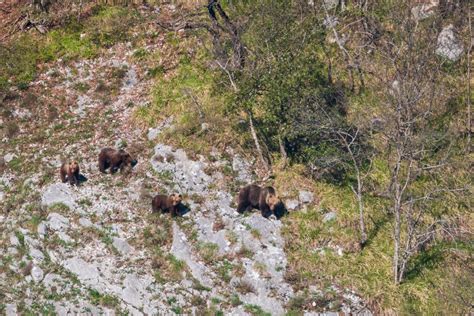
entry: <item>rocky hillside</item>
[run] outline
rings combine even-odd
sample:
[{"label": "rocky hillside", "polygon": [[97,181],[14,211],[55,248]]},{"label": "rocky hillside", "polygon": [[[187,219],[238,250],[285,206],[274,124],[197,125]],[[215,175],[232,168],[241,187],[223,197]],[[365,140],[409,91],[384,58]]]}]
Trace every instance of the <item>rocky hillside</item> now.
[{"label": "rocky hillside", "polygon": [[[77,0],[49,1],[15,0],[0,4],[0,315],[69,314],[198,315],[437,314],[472,314],[474,295],[472,189],[471,163],[472,151],[472,32],[468,1],[246,1],[182,0],[167,2],[153,0],[87,1]],[[241,186],[251,183],[274,186],[289,211],[282,219],[264,219],[258,212],[237,213],[236,197]],[[123,148],[139,161],[130,173],[103,174],[98,171],[98,154],[103,147]],[[179,217],[150,212],[153,195],[180,192],[184,203]],[[82,176],[79,187],[61,183],[58,171],[63,161],[78,160]]]},{"label": "rocky hillside", "polygon": [[[216,149],[206,157],[158,141],[161,132],[173,130],[176,123],[172,117],[165,118],[156,128],[142,129],[135,123],[133,115],[136,108],[150,102],[150,92],[153,82],[142,63],[135,57],[138,49],[129,43],[117,43],[92,59],[62,60],[42,64],[37,78],[24,90],[12,89],[5,101],[12,120],[2,122],[6,127],[0,149],[1,164],[0,191],[1,260],[0,269],[0,310],[7,315],[26,314],[112,314],[151,315],[184,314],[283,315],[300,290],[322,309],[352,313],[370,314],[362,300],[352,292],[333,285],[323,288],[294,289],[289,282],[281,221],[264,219],[258,212],[242,215],[236,212],[234,199],[239,187],[257,180],[251,172],[251,164],[232,148],[222,152]],[[138,159],[138,164],[130,174],[100,174],[97,165],[98,151],[105,146],[123,147]],[[151,196],[160,193],[181,192],[187,208],[180,217],[171,219],[169,215],[151,214]],[[60,182],[58,171],[62,160],[78,159],[84,179],[80,186],[74,187]],[[166,50],[165,33],[156,28],[157,34],[153,41],[140,49],[151,53]],[[288,208],[293,209],[314,203],[311,192],[300,191],[300,200],[291,200]]]}]

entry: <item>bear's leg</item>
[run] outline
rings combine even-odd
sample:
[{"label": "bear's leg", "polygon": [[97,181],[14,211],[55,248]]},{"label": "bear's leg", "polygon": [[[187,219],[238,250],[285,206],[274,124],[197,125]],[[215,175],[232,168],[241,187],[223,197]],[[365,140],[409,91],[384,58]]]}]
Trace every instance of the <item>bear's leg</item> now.
[{"label": "bear's leg", "polygon": [[78,171],[73,174],[74,179],[74,183],[77,187],[78,186],[80,181],[79,180],[79,173]]},{"label": "bear's leg", "polygon": [[65,183],[67,181],[66,176],[66,175],[62,169],[60,173],[60,174],[62,182]]},{"label": "bear's leg", "polygon": [[105,171],[108,167],[108,165],[106,161],[104,160],[106,159],[99,159],[99,171],[103,173],[107,172]]},{"label": "bear's leg", "polygon": [[177,209],[176,207],[172,207],[170,211],[171,215],[171,217],[175,217],[179,214],[177,214]]},{"label": "bear's leg", "polygon": [[260,208],[262,216],[266,218],[270,217],[273,213],[266,203],[265,205],[261,205]]},{"label": "bear's leg", "polygon": [[243,213],[248,210],[250,205],[249,204],[244,202],[240,202],[238,205],[237,209],[238,213],[242,214]]},{"label": "bear's leg", "polygon": [[73,174],[72,173],[68,175],[69,184],[72,185],[76,184],[75,183],[75,178]]},{"label": "bear's leg", "polygon": [[119,170],[120,166],[120,165],[111,164],[110,170],[111,174],[114,174]]}]

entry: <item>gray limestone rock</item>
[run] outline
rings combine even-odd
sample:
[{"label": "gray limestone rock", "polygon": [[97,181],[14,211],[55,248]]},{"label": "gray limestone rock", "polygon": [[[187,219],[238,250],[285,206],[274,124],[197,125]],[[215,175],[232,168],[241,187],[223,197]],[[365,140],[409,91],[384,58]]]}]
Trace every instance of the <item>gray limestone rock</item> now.
[{"label": "gray limestone rock", "polygon": [[302,203],[306,203],[304,204],[311,203],[313,201],[314,197],[313,193],[312,193],[308,191],[299,191],[299,201]]},{"label": "gray limestone rock", "polygon": [[19,246],[20,244],[20,242],[16,235],[13,233],[11,233],[10,236],[10,244],[13,246]]},{"label": "gray limestone rock", "polygon": [[323,218],[323,222],[328,222],[336,219],[337,215],[335,212],[331,211],[329,212],[325,214],[324,214]]},{"label": "gray limestone rock", "polygon": [[169,145],[158,144],[155,148],[155,154],[151,161],[153,167],[157,172],[169,174],[174,182],[182,193],[193,193],[202,194],[207,191],[208,187],[212,181],[212,179],[205,171],[207,164],[201,161],[190,160],[183,149],[173,150]]},{"label": "gray limestone rock", "polygon": [[31,275],[34,281],[37,283],[41,282],[43,279],[44,274],[43,270],[39,267],[34,265],[31,271]]},{"label": "gray limestone rock", "polygon": [[291,211],[297,210],[300,204],[298,200],[293,199],[285,201],[285,205],[288,210]]},{"label": "gray limestone rock", "polygon": [[79,219],[79,224],[84,227],[89,227],[93,226],[93,223],[88,219],[83,217]]},{"label": "gray limestone rock", "polygon": [[173,222],[173,242],[171,252],[176,258],[183,261],[187,264],[190,269],[193,276],[204,286],[211,287],[213,283],[206,270],[205,266],[204,266],[196,261],[187,243],[187,240],[184,234],[175,222]]},{"label": "gray limestone rock", "polygon": [[237,180],[247,184],[252,182],[252,172],[251,174],[252,167],[250,163],[237,154],[235,154],[232,161],[232,167],[233,171],[237,173]]},{"label": "gray limestone rock", "polygon": [[113,245],[122,255],[126,255],[132,252],[133,252],[133,248],[130,246],[126,240],[117,237],[113,237]]},{"label": "gray limestone rock", "polygon": [[63,216],[57,213],[50,213],[47,218],[47,224],[48,228],[54,231],[61,231],[66,230],[69,226],[69,220]]},{"label": "gray limestone rock", "polygon": [[81,258],[73,257],[63,262],[64,268],[77,275],[78,279],[90,285],[94,285],[98,284],[100,279],[100,275],[96,267],[89,264]]},{"label": "gray limestone rock", "polygon": [[34,263],[41,263],[44,259],[44,254],[39,250],[35,248],[30,248],[29,253]]},{"label": "gray limestone rock", "polygon": [[5,315],[8,316],[16,316],[18,315],[17,310],[17,305],[14,303],[10,303],[12,304],[6,304],[5,307]]},{"label": "gray limestone rock", "polygon": [[47,233],[47,227],[44,221],[42,221],[37,227],[37,232],[39,236],[40,239],[43,239]]},{"label": "gray limestone rock", "polygon": [[437,42],[436,54],[449,60],[454,62],[458,60],[464,52],[464,48],[462,42],[456,37],[455,32],[454,26],[451,24],[443,28],[438,37]]},{"label": "gray limestone rock", "polygon": [[42,205],[48,207],[58,203],[61,203],[65,205],[70,209],[74,210],[77,206],[74,200],[73,193],[70,186],[64,183],[56,183],[51,185],[46,188],[42,195]]},{"label": "gray limestone rock", "polygon": [[6,163],[8,163],[12,161],[13,159],[17,157],[17,155],[15,154],[9,153],[5,155],[4,158],[3,158]]}]

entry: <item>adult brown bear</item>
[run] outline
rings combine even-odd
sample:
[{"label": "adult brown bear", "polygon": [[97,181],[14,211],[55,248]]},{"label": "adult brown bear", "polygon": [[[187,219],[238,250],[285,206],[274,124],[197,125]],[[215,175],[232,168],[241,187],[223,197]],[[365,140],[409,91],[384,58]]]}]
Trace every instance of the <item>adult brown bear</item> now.
[{"label": "adult brown bear", "polygon": [[266,218],[270,217],[273,213],[278,219],[281,216],[275,212],[278,208],[284,207],[282,202],[279,197],[278,197],[274,188],[269,186],[262,188],[257,185],[253,184],[244,187],[239,191],[237,211],[241,213],[248,211],[254,208],[260,210],[262,215]]},{"label": "adult brown bear", "polygon": [[182,195],[177,193],[174,193],[168,196],[166,195],[156,195],[152,200],[152,210],[154,213],[160,211],[160,209],[163,213],[167,212],[170,212],[173,217],[177,216],[179,212],[179,208],[180,204],[182,201]]},{"label": "adult brown bear", "polygon": [[118,150],[113,148],[107,148],[109,147],[101,149],[98,160],[99,164],[99,169],[101,173],[106,173],[106,169],[110,168],[110,171],[112,174],[116,172],[120,169],[121,173],[126,169],[124,168],[131,169],[137,164],[137,160],[132,158],[130,154],[122,149]]},{"label": "adult brown bear", "polygon": [[80,170],[79,165],[76,160],[71,160],[73,161],[63,163],[60,169],[60,176],[63,183],[68,181],[71,185],[78,185],[79,183],[79,174]]}]

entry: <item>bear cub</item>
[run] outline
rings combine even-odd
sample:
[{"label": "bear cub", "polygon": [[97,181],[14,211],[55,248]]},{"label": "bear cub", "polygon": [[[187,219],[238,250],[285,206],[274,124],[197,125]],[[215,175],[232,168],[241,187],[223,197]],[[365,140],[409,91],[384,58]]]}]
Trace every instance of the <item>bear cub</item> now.
[{"label": "bear cub", "polygon": [[280,207],[283,205],[274,188],[269,186],[263,188],[257,185],[253,184],[244,187],[240,189],[238,197],[238,205],[237,210],[240,214],[246,211],[249,211],[254,208],[260,210],[262,215],[266,218],[270,217],[272,214],[279,218],[278,214],[275,213],[276,208]]},{"label": "bear cub", "polygon": [[99,169],[101,173],[106,173],[106,169],[110,168],[110,173],[115,174],[119,168],[121,173],[126,169],[130,170],[132,168],[137,164],[137,160],[132,158],[130,154],[122,149],[117,150],[117,149],[107,147],[102,149],[99,155],[98,161],[99,163]]},{"label": "bear cub", "polygon": [[182,201],[182,195],[177,193],[172,194],[168,196],[164,195],[156,195],[152,200],[152,209],[153,213],[157,212],[161,210],[164,213],[170,212],[173,217],[177,216],[179,212],[179,208],[180,204]]},{"label": "bear cub", "polygon": [[60,169],[60,176],[63,183],[67,182],[67,181],[72,185],[78,185],[79,183],[79,174],[80,170],[78,162],[74,160],[71,160],[73,161],[63,163]]}]

